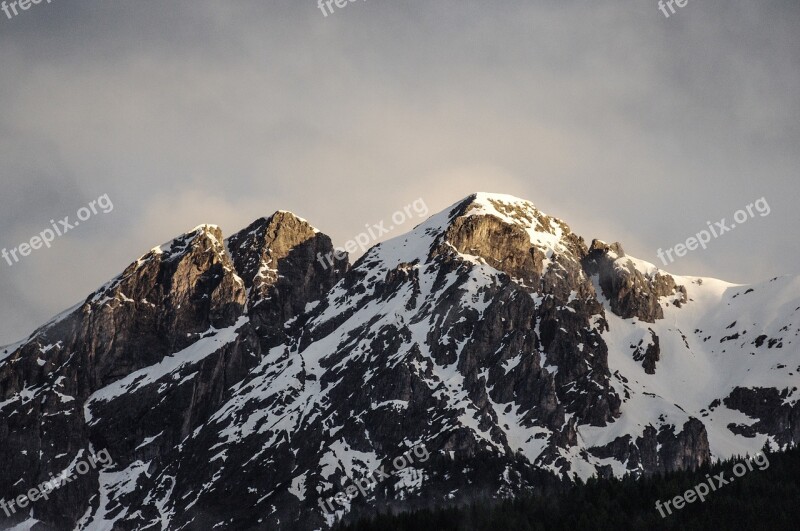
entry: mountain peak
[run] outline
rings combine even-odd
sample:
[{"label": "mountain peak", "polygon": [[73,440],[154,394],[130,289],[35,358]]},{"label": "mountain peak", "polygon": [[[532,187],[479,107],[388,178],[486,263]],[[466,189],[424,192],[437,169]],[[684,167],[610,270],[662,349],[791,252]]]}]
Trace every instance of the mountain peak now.
[{"label": "mountain peak", "polygon": [[452,248],[465,259],[482,261],[520,281],[523,285],[537,286],[552,264],[558,264],[559,269],[565,267],[564,261],[578,265],[587,251],[582,238],[574,235],[567,224],[538,210],[530,201],[504,194],[476,193],[469,197],[453,210],[438,248],[440,253]]},{"label": "mountain peak", "polygon": [[[307,303],[318,299],[336,283],[349,268],[349,260],[336,258],[330,238],[293,213],[281,210],[266,218],[260,218],[226,240],[226,247],[231,257],[235,269],[243,280],[248,294],[248,307],[251,319],[257,325],[262,336],[271,338],[282,337],[283,323],[304,310]],[[319,257],[330,257],[334,267],[329,267]]]},{"label": "mountain peak", "polygon": [[[467,260],[482,259],[491,264],[499,266],[505,253],[530,255],[532,247],[540,251],[540,258],[546,263],[555,255],[569,255],[571,260],[578,262],[587,251],[582,239],[574,235],[566,223],[543,213],[527,200],[507,194],[476,192],[432,216],[410,232],[377,245],[365,254],[361,260],[371,264],[381,263],[388,269],[425,257],[430,258],[454,250]],[[508,272],[502,266],[496,268]]]},{"label": "mountain peak", "polygon": [[211,224],[201,224],[189,231],[165,243],[155,247],[137,261],[140,263],[154,256],[159,256],[161,260],[169,260],[179,256],[183,256],[186,252],[199,247],[208,248],[209,246],[218,250],[222,249],[223,234],[219,226]]},{"label": "mountain peak", "polygon": [[287,256],[294,248],[315,237],[320,233],[305,220],[288,211],[279,210],[270,216],[257,219],[247,227],[226,240],[227,248],[233,259],[236,269],[244,280],[248,289],[261,283],[259,279],[277,275],[277,262]]}]

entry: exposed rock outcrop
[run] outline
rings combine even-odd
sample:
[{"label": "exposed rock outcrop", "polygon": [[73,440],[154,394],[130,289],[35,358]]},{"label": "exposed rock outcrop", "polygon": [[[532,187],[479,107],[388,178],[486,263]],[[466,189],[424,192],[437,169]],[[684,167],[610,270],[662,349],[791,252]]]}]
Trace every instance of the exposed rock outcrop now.
[{"label": "exposed rock outcrop", "polygon": [[778,444],[783,446],[800,440],[800,402],[790,402],[790,397],[797,392],[797,387],[783,389],[769,388],[750,388],[736,387],[732,393],[723,400],[724,404],[731,409],[739,411],[757,421],[749,425],[732,423],[729,427],[732,432],[747,437],[753,437],[757,434],[764,433],[771,435]]},{"label": "exposed rock outcrop", "polygon": [[666,297],[673,297],[673,304],[679,306],[687,301],[686,287],[677,285],[673,277],[658,270],[640,271],[631,259],[627,257],[619,243],[608,244],[594,239],[584,260],[584,266],[588,274],[598,276],[603,295],[609,300],[613,312],[624,318],[635,317],[642,321],[652,323],[664,317],[660,299]]}]

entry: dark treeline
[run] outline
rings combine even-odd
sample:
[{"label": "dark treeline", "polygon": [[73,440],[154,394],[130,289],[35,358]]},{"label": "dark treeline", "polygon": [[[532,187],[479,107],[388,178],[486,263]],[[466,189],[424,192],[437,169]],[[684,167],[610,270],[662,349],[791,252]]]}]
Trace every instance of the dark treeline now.
[{"label": "dark treeline", "polygon": [[[336,531],[485,531],[508,530],[532,531],[545,530],[699,530],[800,530],[800,449],[796,448],[783,453],[766,452],[768,467],[756,465],[741,477],[736,478],[732,471],[736,463],[743,463],[746,458],[736,458],[694,471],[659,475],[640,480],[629,477],[605,480],[592,478],[586,483],[579,482],[562,496],[522,497],[497,503],[479,503],[464,507],[427,510],[395,515],[380,515],[370,520],[362,520],[348,525],[340,524]],[[725,472],[724,478],[735,480],[708,495],[705,502],[694,501],[662,519],[655,504],[673,499],[721,472]]]}]

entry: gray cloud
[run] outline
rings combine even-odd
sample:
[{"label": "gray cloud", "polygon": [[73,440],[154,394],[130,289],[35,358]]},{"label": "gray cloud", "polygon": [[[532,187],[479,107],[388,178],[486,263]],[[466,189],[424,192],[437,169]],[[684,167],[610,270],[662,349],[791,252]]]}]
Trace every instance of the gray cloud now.
[{"label": "gray cloud", "polygon": [[415,4],[374,0],[355,2],[325,19],[312,0],[217,2],[202,0],[119,2],[55,0],[0,23],[0,146],[2,246],[12,247],[38,233],[49,219],[69,214],[105,192],[114,200],[115,212],[83,227],[10,269],[0,261],[0,344],[17,340],[55,313],[75,303],[146,250],[203,222],[218,223],[228,234],[277,209],[293,210],[341,243],[420,196],[435,211],[476,190],[506,192],[533,200],[542,210],[565,219],[582,236],[622,241],[629,253],[656,263],[655,250],[673,245],[762,196],[769,198],[772,215],[755,220],[667,268],[672,271],[746,282],[797,271],[800,248],[790,229],[797,226],[800,60],[800,6],[791,1],[691,3],[666,20],[652,3],[434,1]]}]

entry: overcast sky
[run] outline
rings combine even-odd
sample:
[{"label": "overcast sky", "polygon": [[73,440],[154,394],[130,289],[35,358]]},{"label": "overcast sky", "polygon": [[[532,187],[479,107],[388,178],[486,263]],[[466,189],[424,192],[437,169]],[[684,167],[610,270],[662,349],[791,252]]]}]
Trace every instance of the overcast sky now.
[{"label": "overcast sky", "polygon": [[629,254],[655,263],[658,248],[668,248],[764,196],[772,214],[748,222],[666,268],[673,273],[711,276],[745,284],[800,271],[798,172],[800,158],[800,5],[796,0],[692,1],[667,20],[654,1],[356,1],[325,18],[313,0],[117,0],[55,0],[37,5],[9,20],[0,11],[0,247],[13,248],[106,193],[115,210],[96,216],[11,267],[0,258],[0,345],[19,340],[57,313],[79,301],[149,249],[202,223],[219,224],[226,236],[281,208],[298,213],[340,244],[420,197],[434,213],[475,191],[504,192],[532,200],[542,211],[562,218],[583,238],[621,241]]}]

